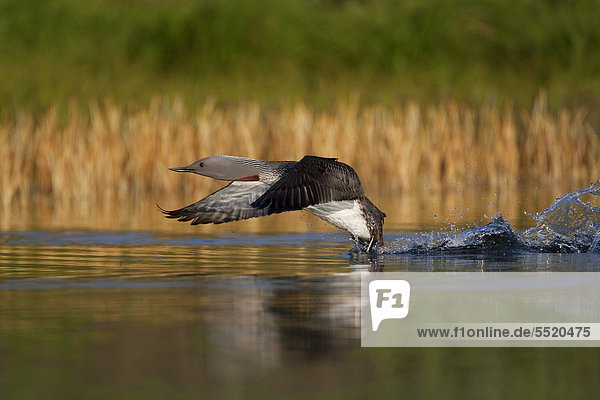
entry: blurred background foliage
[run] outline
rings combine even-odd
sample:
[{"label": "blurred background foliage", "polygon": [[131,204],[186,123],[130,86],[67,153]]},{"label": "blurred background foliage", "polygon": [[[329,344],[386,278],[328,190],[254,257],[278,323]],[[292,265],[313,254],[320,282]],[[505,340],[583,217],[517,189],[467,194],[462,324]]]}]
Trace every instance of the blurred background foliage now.
[{"label": "blurred background foliage", "polygon": [[504,104],[508,102],[529,108],[541,88],[547,91],[550,107],[600,106],[600,1],[469,0],[459,1],[432,0],[378,1],[308,0],[205,0],[201,1],[183,0],[1,0],[0,5],[0,106],[5,109],[24,108],[33,111],[74,100],[86,103],[92,100],[108,98],[122,104],[146,102],[153,96],[181,96],[192,106],[212,97],[219,102],[255,101],[274,105],[304,101],[316,107],[326,107],[356,95],[364,102],[390,104],[412,98],[422,103],[436,103],[451,98],[473,104]]},{"label": "blurred background foliage", "polygon": [[[230,154],[265,159],[297,159],[306,153],[339,158],[354,166],[367,184],[366,190],[390,201],[383,209],[408,210],[388,219],[388,225],[409,220],[416,210],[422,209],[453,191],[457,199],[480,198],[469,207],[478,215],[503,210],[519,217],[523,210],[542,210],[559,194],[589,185],[600,177],[600,144],[596,133],[600,127],[600,1],[483,0],[353,0],[0,0],[0,202],[3,228],[19,224],[30,214],[33,226],[56,216],[56,226],[69,226],[75,207],[84,216],[95,210],[99,220],[106,219],[100,205],[147,203],[149,212],[127,220],[164,222],[153,204],[196,194],[212,183],[169,175],[165,168],[212,154]],[[400,207],[398,193],[415,195],[412,207]],[[30,213],[41,201],[50,204],[53,211]],[[544,188],[540,195],[531,195],[537,187]],[[534,203],[519,202],[524,195]],[[485,200],[500,194],[497,201]]]}]

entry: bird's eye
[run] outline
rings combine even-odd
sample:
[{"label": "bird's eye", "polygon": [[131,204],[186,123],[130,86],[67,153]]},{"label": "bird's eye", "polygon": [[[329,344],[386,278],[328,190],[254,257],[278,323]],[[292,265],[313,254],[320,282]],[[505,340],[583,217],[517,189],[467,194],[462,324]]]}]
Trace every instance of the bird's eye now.
[{"label": "bird's eye", "polygon": [[204,163],[200,162],[199,165],[201,167],[205,166],[204,165]]}]

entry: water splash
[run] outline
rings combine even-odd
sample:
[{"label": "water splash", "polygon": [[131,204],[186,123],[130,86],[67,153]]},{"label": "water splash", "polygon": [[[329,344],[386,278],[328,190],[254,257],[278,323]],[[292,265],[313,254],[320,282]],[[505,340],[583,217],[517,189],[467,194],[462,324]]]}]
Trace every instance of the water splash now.
[{"label": "water splash", "polygon": [[559,252],[600,252],[600,207],[594,205],[600,203],[600,180],[591,186],[567,194],[557,199],[555,203],[542,212],[532,216],[537,221],[537,225],[523,232],[521,236],[521,241],[530,248],[542,251]]},{"label": "water splash", "polygon": [[501,250],[506,251],[514,250],[521,251],[568,253],[579,252],[600,252],[600,180],[591,186],[567,194],[557,199],[555,203],[543,211],[532,216],[537,222],[536,226],[521,232],[514,232],[508,221],[500,213],[493,217],[490,223],[459,232],[421,234],[416,238],[413,234],[409,239],[400,237],[389,247],[382,249],[383,254],[402,254],[406,253],[419,254],[441,252],[453,253]]},{"label": "water splash", "polygon": [[422,234],[415,239],[412,235],[410,241],[406,242],[401,239],[397,241],[390,247],[385,248],[383,252],[388,254],[409,253],[420,254],[436,252],[443,252],[458,253],[485,250],[503,249],[511,247],[519,247],[520,243],[517,236],[513,231],[509,223],[501,214],[497,214],[488,224],[468,229],[462,232],[456,233],[432,233]]}]

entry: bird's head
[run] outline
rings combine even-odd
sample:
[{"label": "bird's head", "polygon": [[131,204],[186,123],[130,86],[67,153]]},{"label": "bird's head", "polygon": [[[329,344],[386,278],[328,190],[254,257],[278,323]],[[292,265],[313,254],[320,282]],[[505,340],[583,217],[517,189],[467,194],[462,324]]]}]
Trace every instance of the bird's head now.
[{"label": "bird's head", "polygon": [[246,158],[222,155],[217,155],[201,159],[185,167],[168,168],[177,172],[190,172],[220,180],[235,181],[254,181],[259,180],[259,170],[255,160]]}]

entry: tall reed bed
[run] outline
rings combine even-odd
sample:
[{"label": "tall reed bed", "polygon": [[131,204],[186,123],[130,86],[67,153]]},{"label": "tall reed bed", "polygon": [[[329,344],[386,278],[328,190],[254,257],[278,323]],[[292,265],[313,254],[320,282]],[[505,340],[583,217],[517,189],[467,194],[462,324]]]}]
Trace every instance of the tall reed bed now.
[{"label": "tall reed bed", "polygon": [[201,184],[203,192],[218,187],[218,183],[176,175],[165,168],[185,165],[208,155],[227,154],[274,160],[296,160],[307,154],[336,157],[357,169],[367,191],[380,195],[418,192],[428,194],[462,190],[473,186],[486,187],[491,194],[523,182],[551,186],[557,194],[600,179],[600,141],[586,121],[585,109],[552,111],[547,110],[545,97],[541,95],[531,110],[498,109],[490,106],[472,107],[451,101],[434,106],[423,107],[411,102],[394,106],[359,106],[357,102],[342,102],[335,109],[317,111],[302,103],[279,109],[267,109],[253,103],[222,107],[209,100],[192,113],[181,100],[169,101],[157,99],[146,107],[127,109],[108,102],[90,105],[85,111],[72,104],[65,119],[54,107],[38,117],[22,111],[0,117],[0,198],[3,216],[26,209],[38,199],[47,199],[51,205],[47,213],[94,212],[107,206],[142,203],[181,204],[176,198],[196,199]]}]

